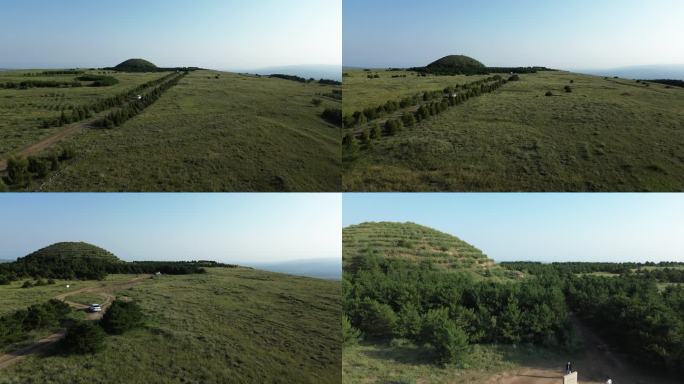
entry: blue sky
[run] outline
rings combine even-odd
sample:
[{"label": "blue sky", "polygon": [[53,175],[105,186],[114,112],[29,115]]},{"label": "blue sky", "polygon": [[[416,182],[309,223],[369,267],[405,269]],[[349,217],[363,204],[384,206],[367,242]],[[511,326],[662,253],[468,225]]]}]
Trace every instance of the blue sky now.
[{"label": "blue sky", "polygon": [[106,248],[125,260],[180,260],[205,259],[228,262],[268,262],[320,258],[341,259],[341,196],[337,194],[146,194],[51,194],[0,194],[0,259],[20,257],[40,248],[59,241],[84,241]]},{"label": "blue sky", "polygon": [[198,66],[215,69],[254,68],[288,65],[321,64],[341,64],[342,0],[119,0],[112,2],[85,0],[3,0],[0,4],[0,68],[96,67],[113,66],[128,58],[145,58],[161,66]]},{"label": "blue sky", "polygon": [[684,261],[684,194],[461,194],[345,194],[343,198],[343,226],[370,221],[414,222],[452,234],[481,249],[490,257],[498,261],[530,260],[535,261]]},{"label": "blue sky", "polygon": [[464,54],[475,58],[490,66],[525,66],[538,65],[564,69],[611,68],[626,66],[656,64],[684,64],[684,47],[677,42],[684,34],[684,22],[680,19],[684,12],[684,0],[476,0],[344,0],[343,19],[343,39],[344,65],[371,67],[398,67],[421,66],[449,54]]}]

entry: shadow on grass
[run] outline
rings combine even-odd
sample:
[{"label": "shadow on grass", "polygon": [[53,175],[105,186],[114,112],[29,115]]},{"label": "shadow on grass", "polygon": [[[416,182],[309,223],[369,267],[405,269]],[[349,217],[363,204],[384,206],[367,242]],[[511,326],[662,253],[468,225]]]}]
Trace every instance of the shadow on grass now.
[{"label": "shadow on grass", "polygon": [[361,344],[375,347],[375,349],[369,351],[365,351],[364,354],[372,358],[381,360],[392,361],[403,364],[412,365],[427,365],[434,364],[434,356],[430,348],[417,346],[405,341],[392,342],[388,341],[377,341],[375,342],[368,342]]}]

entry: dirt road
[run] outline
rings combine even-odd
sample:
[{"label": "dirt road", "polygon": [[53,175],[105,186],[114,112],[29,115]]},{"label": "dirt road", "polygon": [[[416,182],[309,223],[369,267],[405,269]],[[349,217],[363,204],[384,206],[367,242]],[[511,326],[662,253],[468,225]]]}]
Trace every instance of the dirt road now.
[{"label": "dirt road", "polygon": [[[99,286],[85,288],[63,293],[54,297],[56,299],[66,303],[77,310],[86,311],[89,306],[66,300],[70,296],[83,293],[90,293],[102,296],[104,301],[101,304],[103,311],[98,313],[87,313],[86,320],[99,320],[107,309],[116,298],[115,292],[127,289],[139,284],[150,278],[150,275],[142,275],[129,280],[121,282],[105,283]],[[3,369],[19,362],[29,355],[40,352],[62,339],[65,336],[66,330],[62,329],[57,332],[42,339],[30,345],[9,353],[0,355],[0,369]]]},{"label": "dirt road", "polygon": [[[583,359],[573,362],[573,367],[578,373],[579,384],[604,384],[609,376],[615,384],[676,384],[676,382],[669,379],[653,377],[653,373],[635,368],[623,357],[613,352],[601,338],[578,320],[573,319],[573,325],[578,336],[584,343],[585,347]],[[562,384],[562,379],[564,372],[564,360],[552,363],[557,366],[537,367],[525,367],[496,375],[489,379],[485,384]]]},{"label": "dirt road", "polygon": [[[65,139],[76,134],[77,133],[90,126],[90,124],[97,119],[91,119],[84,122],[75,123],[67,126],[63,129],[23,149],[15,154],[16,155],[22,157],[37,155]],[[0,172],[5,171],[7,167],[7,160],[3,158],[0,162]]]}]

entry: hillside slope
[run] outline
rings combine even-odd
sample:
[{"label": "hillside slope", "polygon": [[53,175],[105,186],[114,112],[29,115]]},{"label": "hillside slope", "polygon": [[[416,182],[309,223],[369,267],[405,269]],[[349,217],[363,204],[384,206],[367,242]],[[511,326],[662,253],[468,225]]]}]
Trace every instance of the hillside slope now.
[{"label": "hillside slope", "polygon": [[384,258],[408,260],[416,263],[429,262],[438,268],[448,272],[452,271],[459,272],[467,271],[482,276],[488,276],[501,275],[509,273],[497,265],[477,248],[454,236],[427,227],[412,223],[378,222],[380,223],[366,223],[350,226],[343,229],[343,265],[346,270],[354,270],[360,259],[370,255],[376,255]]},{"label": "hillside slope", "polygon": [[[343,182],[345,191],[680,191],[684,189],[684,158],[681,154],[684,138],[684,89],[657,84],[644,84],[629,80],[597,77],[564,72],[540,72],[536,74],[520,74],[520,81],[511,81],[494,92],[466,101],[395,135],[373,140],[372,145],[345,161]],[[374,84],[383,83],[369,81],[354,88],[345,86],[346,95],[353,94],[356,105],[362,104],[363,98],[372,98]],[[380,73],[381,79],[392,76],[392,72]],[[418,81],[409,77],[395,81]],[[544,96],[548,91],[554,96]]]},{"label": "hillside slope", "polygon": [[141,329],[108,338],[105,350],[93,356],[31,356],[21,363],[0,372],[0,383],[23,382],[61,384],[71,383],[116,382],[115,377],[125,378],[125,383],[247,383],[256,382],[339,383],[341,379],[341,336],[340,323],[341,311],[340,284],[336,282],[290,276],[247,269],[227,269],[215,268],[202,275],[165,276],[147,281],[133,288],[117,293],[117,296],[127,296],[141,306],[145,314],[145,326]]},{"label": "hillside slope", "polygon": [[58,242],[50,245],[33,252],[24,257],[18,259],[17,261],[22,262],[40,263],[57,259],[88,259],[106,262],[117,262],[122,261],[112,253],[102,248],[83,242]]}]

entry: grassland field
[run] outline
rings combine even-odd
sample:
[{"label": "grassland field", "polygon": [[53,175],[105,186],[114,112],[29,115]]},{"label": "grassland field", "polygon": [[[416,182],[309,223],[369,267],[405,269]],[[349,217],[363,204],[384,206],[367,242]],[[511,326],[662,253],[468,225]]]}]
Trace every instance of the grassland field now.
[{"label": "grassland field", "polygon": [[[22,279],[14,281],[7,285],[0,285],[0,316],[25,308],[31,305],[44,303],[55,296],[84,288],[96,287],[115,282],[123,282],[135,277],[135,275],[119,274],[114,275],[108,275],[103,281],[87,280],[60,280],[56,279],[54,284],[39,286],[28,288],[22,288],[22,284],[28,279]],[[67,290],[66,285],[70,286]]]},{"label": "grassland field", "polygon": [[[34,180],[25,190],[58,191],[338,191],[341,183],[341,156],[339,129],[320,118],[324,108],[341,108],[341,102],[329,96],[337,86],[306,83],[207,70],[192,72],[142,113],[114,129],[86,129],[63,140],[58,146],[74,148],[76,156],[45,179]],[[0,110],[12,115],[11,128],[0,126],[0,132],[16,138],[0,154],[8,154],[57,131],[61,128],[39,129],[40,118],[59,116],[60,105],[83,102],[93,93],[109,88],[108,94],[127,89],[164,74],[117,74],[112,75],[123,81],[114,87],[81,88],[0,89]],[[12,107],[16,102],[23,107],[17,110]],[[53,99],[46,95],[54,93],[60,94]],[[314,105],[313,99],[321,100],[321,105]],[[14,75],[14,82],[23,77]],[[51,80],[60,79],[50,75]]]},{"label": "grassland field", "polygon": [[[119,80],[119,84],[105,87],[88,87],[88,82],[84,82],[84,87],[64,88],[0,89],[0,158],[4,159],[13,153],[62,129],[61,127],[42,128],[41,124],[43,120],[59,118],[62,110],[69,111],[71,107],[77,107],[87,105],[96,100],[119,94],[149,81],[162,77],[169,73],[117,73],[110,71],[85,71],[85,75],[89,74],[113,76]],[[19,83],[23,81],[50,81],[69,82],[82,75],[56,75],[34,76],[27,77],[26,74],[41,73],[43,70],[22,70],[20,71],[0,71],[0,83],[12,82]]]},{"label": "grassland field", "polygon": [[[94,355],[32,355],[22,362],[0,372],[0,384],[34,383],[249,383],[258,382],[281,383],[341,383],[341,288],[339,282],[291,276],[248,269],[211,268],[207,274],[197,275],[165,276],[149,280],[116,295],[125,295],[140,305],[145,313],[145,324],[143,328],[107,338],[105,350]],[[37,297],[12,292],[25,301],[39,301]],[[44,292],[44,299],[56,291],[55,286],[52,293]],[[13,287],[3,288],[9,292]]]},{"label": "grassland field", "polygon": [[[343,187],[344,191],[679,191],[684,189],[684,157],[681,150],[684,144],[684,89],[652,83],[646,85],[632,80],[607,78],[555,71],[520,75],[520,81],[508,83],[496,91],[467,101],[398,134],[373,141],[370,147],[361,149],[356,157],[344,162]],[[366,71],[345,69],[343,113],[349,114],[364,107],[372,107],[425,90],[439,90],[451,85],[476,80],[475,76],[436,76],[420,77],[408,73],[407,77],[391,78],[402,72],[375,70],[380,79],[368,79]],[[564,91],[564,86],[571,86],[571,94]],[[549,90],[554,94],[550,97],[544,96]]]}]

